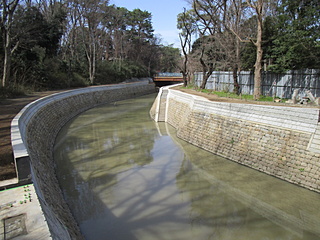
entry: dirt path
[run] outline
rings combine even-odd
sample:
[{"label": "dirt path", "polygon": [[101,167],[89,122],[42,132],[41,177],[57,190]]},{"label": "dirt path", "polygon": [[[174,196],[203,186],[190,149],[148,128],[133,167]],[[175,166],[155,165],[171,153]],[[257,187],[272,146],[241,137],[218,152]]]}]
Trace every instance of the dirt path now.
[{"label": "dirt path", "polygon": [[26,96],[10,99],[0,100],[0,181],[5,180],[11,179],[16,177],[15,167],[14,165],[13,154],[11,144],[11,133],[10,129],[12,120],[19,112],[22,108],[31,102],[37,99],[57,92],[58,91],[48,91],[44,92],[37,92]]}]

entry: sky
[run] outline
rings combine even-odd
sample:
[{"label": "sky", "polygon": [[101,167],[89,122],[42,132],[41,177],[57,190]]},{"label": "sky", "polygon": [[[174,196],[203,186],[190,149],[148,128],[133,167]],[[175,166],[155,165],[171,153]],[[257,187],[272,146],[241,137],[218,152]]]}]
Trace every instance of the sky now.
[{"label": "sky", "polygon": [[119,7],[124,7],[131,11],[132,10],[137,8],[143,11],[149,11],[152,15],[152,23],[154,31],[154,34],[158,36],[161,35],[160,38],[162,39],[161,43],[164,45],[174,44],[174,47],[180,47],[179,32],[176,26],[177,24],[177,15],[183,12],[184,8],[188,9],[188,3],[184,0],[110,0],[109,4],[114,4]]}]

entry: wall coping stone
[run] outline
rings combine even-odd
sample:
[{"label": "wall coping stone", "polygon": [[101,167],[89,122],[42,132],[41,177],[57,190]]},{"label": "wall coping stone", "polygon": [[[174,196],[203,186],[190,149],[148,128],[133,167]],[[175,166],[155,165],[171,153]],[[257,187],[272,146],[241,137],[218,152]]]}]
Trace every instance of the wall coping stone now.
[{"label": "wall coping stone", "polygon": [[[166,105],[166,111],[159,112],[166,115],[160,117],[176,128],[178,137],[192,144],[216,154],[260,171],[314,191],[320,192],[320,167],[319,163],[320,155],[320,137],[319,108],[283,106],[273,106],[261,104],[218,102],[176,90],[169,87],[162,91],[167,91],[165,100],[158,94],[156,101],[163,101]],[[149,114],[153,117],[155,111],[152,109]]]},{"label": "wall coping stone", "polygon": [[[11,124],[11,137],[15,163],[19,160],[30,159],[31,169],[30,169],[33,181],[42,210],[45,216],[53,239],[83,239],[79,229],[64,199],[54,172],[53,159],[53,148],[55,137],[66,122],[78,114],[93,107],[110,102],[131,98],[132,97],[155,92],[155,86],[148,80],[112,85],[96,86],[66,91],[41,98],[27,105],[16,115]],[[70,106],[78,102],[80,106]],[[117,90],[113,95],[113,90]],[[43,142],[41,139],[41,134],[43,137]],[[47,134],[51,136],[44,136]]]},{"label": "wall coping stone", "polygon": [[132,86],[139,86],[145,85],[148,81],[142,81],[144,82],[139,82],[120,84],[111,85],[95,86],[84,88],[72,90],[68,90],[60,93],[56,93],[45,97],[40,98],[30,103],[23,108],[14,118],[11,123],[11,141],[13,150],[14,158],[18,158],[28,156],[28,152],[26,147],[22,139],[24,136],[26,130],[26,126],[24,123],[32,118],[37,111],[49,103],[54,103],[62,100],[66,98],[81,94],[84,94],[108,90],[119,89],[129,85]]}]

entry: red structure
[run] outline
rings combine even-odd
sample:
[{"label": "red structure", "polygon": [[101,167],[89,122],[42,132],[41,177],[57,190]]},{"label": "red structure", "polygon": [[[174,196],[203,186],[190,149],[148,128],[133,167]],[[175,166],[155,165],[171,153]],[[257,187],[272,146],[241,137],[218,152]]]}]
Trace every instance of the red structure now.
[{"label": "red structure", "polygon": [[183,78],[181,74],[177,73],[160,73],[153,77],[153,80],[156,85],[157,86],[162,87],[160,86],[171,85],[177,83],[183,82]]}]

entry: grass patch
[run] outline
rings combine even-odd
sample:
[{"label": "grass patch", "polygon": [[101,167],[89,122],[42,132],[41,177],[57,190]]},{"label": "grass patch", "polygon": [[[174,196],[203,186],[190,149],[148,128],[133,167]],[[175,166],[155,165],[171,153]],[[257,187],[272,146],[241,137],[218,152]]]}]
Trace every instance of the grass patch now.
[{"label": "grass patch", "polygon": [[231,98],[238,99],[253,100],[253,96],[252,95],[244,94],[236,95],[238,94],[227,92],[222,92],[214,91],[213,93],[218,96],[221,97],[226,97]]},{"label": "grass patch", "polygon": [[181,89],[192,89],[196,90],[198,88],[190,84],[185,87],[182,86]]},{"label": "grass patch", "polygon": [[[200,92],[210,94],[214,94],[218,96],[219,97],[223,97],[237,99],[250,100],[254,100],[253,97],[253,95],[246,94],[242,94],[238,95],[234,93],[230,92],[222,91],[215,91],[208,89],[200,89],[194,86],[188,86],[186,87],[180,87],[183,89],[191,89]],[[274,100],[274,98],[270,96],[261,96],[259,100],[257,101],[269,102],[273,102]],[[286,100],[281,100],[281,102],[284,102]]]}]

